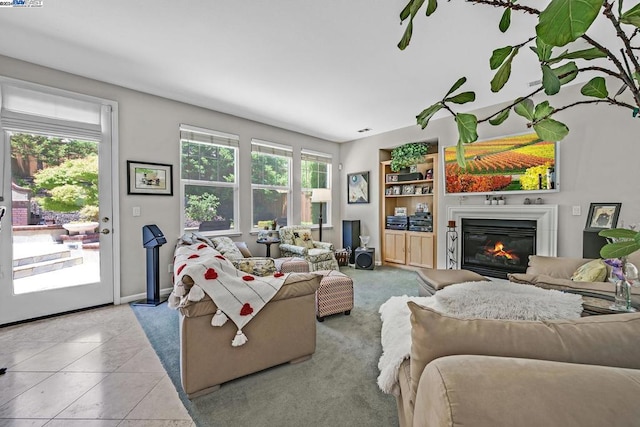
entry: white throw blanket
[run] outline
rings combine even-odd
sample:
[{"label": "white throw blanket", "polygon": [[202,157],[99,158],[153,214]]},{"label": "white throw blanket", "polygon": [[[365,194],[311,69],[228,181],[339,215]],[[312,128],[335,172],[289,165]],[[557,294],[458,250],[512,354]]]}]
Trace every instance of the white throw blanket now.
[{"label": "white throw blanket", "polygon": [[[232,320],[238,329],[237,333],[232,342],[233,347],[242,345],[247,341],[247,337],[243,334],[242,329],[273,297],[282,286],[288,275],[276,272],[273,276],[260,277],[237,270],[232,263],[211,247],[203,243],[197,243],[192,245],[179,247],[175,252],[174,270],[175,280],[174,289],[169,300],[169,305],[174,308],[183,306],[187,300],[198,301],[202,299],[205,293],[209,295],[218,308],[212,320],[212,326],[222,326],[228,318]],[[181,280],[185,275],[191,276],[195,284],[187,293]]]},{"label": "white throw blanket", "polygon": [[489,282],[467,282],[449,286],[439,291],[432,297],[420,297],[396,296],[383,303],[379,310],[382,322],[381,339],[383,352],[379,360],[378,367],[380,371],[377,382],[383,392],[395,395],[399,395],[398,376],[399,368],[403,361],[409,357],[411,349],[411,335],[410,312],[406,301],[413,301],[418,304],[452,316],[464,318],[511,319],[527,320],[576,319],[582,315],[582,297],[578,295],[513,283]]}]

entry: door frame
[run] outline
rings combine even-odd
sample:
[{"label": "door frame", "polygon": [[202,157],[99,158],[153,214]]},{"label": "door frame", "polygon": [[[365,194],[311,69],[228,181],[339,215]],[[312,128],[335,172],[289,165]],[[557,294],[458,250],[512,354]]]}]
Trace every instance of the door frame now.
[{"label": "door frame", "polygon": [[[95,103],[107,107],[110,118],[110,130],[111,144],[110,148],[111,164],[111,181],[105,184],[111,186],[108,193],[111,200],[111,220],[110,224],[112,245],[111,252],[112,261],[110,274],[113,297],[113,305],[122,304],[121,295],[120,269],[121,269],[119,232],[120,228],[120,214],[119,185],[120,179],[119,156],[119,117],[118,102],[116,101],[61,89],[49,86],[6,77],[0,75],[0,84],[6,84],[20,87],[49,94],[62,96]],[[0,185],[6,186],[5,178],[10,181],[11,166],[7,168],[3,159],[0,163]],[[1,148],[5,148],[3,154],[10,153],[10,141],[5,141],[7,133],[0,123],[0,137],[3,143]],[[0,199],[0,204],[6,204],[10,198]],[[6,215],[3,222],[6,227],[9,219]],[[0,271],[0,275],[5,274],[11,274],[11,271]],[[9,259],[9,267],[13,263]],[[0,94],[0,108],[2,99]],[[10,162],[8,155],[6,162]]]}]

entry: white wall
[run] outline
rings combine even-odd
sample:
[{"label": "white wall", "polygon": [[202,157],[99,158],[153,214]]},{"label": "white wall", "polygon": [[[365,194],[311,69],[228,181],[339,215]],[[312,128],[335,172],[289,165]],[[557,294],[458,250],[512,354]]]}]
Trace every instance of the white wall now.
[{"label": "white wall", "polygon": [[[640,155],[640,142],[638,138],[640,119],[632,118],[631,112],[617,107],[588,105],[563,111],[556,117],[570,127],[570,133],[560,144],[559,178],[560,192],[541,195],[546,203],[559,205],[559,215],[558,256],[582,256],[582,232],[591,202],[623,202],[618,225],[640,223],[640,168],[638,162]],[[380,189],[378,149],[398,146],[407,142],[423,140],[438,140],[440,146],[456,145],[457,133],[453,118],[445,117],[433,121],[425,130],[412,126],[383,134],[360,139],[341,146],[341,157],[344,166],[341,177],[344,183],[346,173],[358,170],[372,170],[371,202],[377,209],[365,212],[361,206],[347,204],[343,196],[341,210],[344,219],[361,219],[363,226],[372,237],[371,246],[380,247],[379,221],[380,213],[378,209]],[[445,247],[444,234],[447,218],[447,206],[461,204],[468,205],[484,203],[484,196],[470,196],[462,200],[455,196],[443,196],[442,178],[440,180],[438,222],[438,264],[442,269],[445,265]],[[482,124],[479,130],[480,139],[527,132],[524,119],[513,114],[500,128]],[[579,87],[568,87],[550,101],[553,106],[560,106],[577,98]],[[526,195],[511,195],[507,197],[507,204],[522,204]],[[581,206],[582,216],[572,216],[572,206]],[[479,118],[490,111],[494,112],[495,108],[476,111]],[[380,253],[375,255],[380,261]]]},{"label": "white wall", "polygon": [[[253,137],[294,147],[294,170],[300,171],[300,149],[305,148],[332,154],[334,176],[332,184],[335,199],[339,199],[340,179],[338,172],[339,154],[338,144],[278,128],[147,94],[0,56],[0,75],[117,101],[119,105],[119,158],[117,162],[119,179],[120,209],[120,230],[114,230],[120,235],[121,297],[145,293],[145,250],[142,246],[141,227],[147,224],[157,224],[167,237],[168,243],[160,248],[160,287],[165,288],[170,287],[170,276],[166,272],[173,255],[173,243],[181,235],[179,192],[179,124],[183,123],[239,135],[240,139],[240,209],[241,215],[240,236],[234,236],[234,240],[246,241],[255,255],[264,255],[265,246],[255,244],[256,236],[248,234],[251,226],[250,153],[250,142]],[[146,161],[174,165],[174,197],[127,195],[126,180],[126,160]],[[323,240],[334,242],[337,246],[341,245],[340,208],[339,203],[334,203],[332,209],[333,228],[323,227]],[[301,182],[299,173],[294,175],[292,205],[293,216],[291,223],[300,223],[299,211]],[[131,209],[135,206],[141,207],[141,217],[133,217]],[[275,245],[272,249],[276,256],[278,252]]]}]

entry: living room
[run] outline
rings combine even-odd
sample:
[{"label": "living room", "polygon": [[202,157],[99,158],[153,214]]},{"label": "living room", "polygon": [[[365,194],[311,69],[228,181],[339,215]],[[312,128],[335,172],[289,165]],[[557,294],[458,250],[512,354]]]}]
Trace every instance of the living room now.
[{"label": "living room", "polygon": [[[182,233],[177,171],[180,163],[179,132],[181,123],[239,136],[239,177],[250,176],[251,140],[256,138],[292,147],[293,173],[291,206],[300,206],[301,183],[296,174],[300,167],[300,154],[304,149],[329,154],[332,160],[330,223],[323,227],[323,240],[333,243],[336,248],[342,247],[342,220],[361,219],[361,233],[371,236],[369,247],[381,248],[381,224],[385,221],[379,208],[381,201],[380,161],[385,159],[384,152],[411,141],[428,141],[441,147],[455,145],[458,136],[455,122],[449,118],[435,118],[424,131],[414,124],[414,117],[424,105],[416,105],[406,125],[373,135],[336,142],[329,137],[312,136],[300,131],[239,117],[233,113],[237,106],[222,105],[218,110],[151,94],[79,75],[71,69],[62,70],[40,65],[37,57],[9,55],[10,50],[4,50],[8,56],[0,56],[0,76],[115,101],[118,105],[118,147],[116,165],[115,211],[118,218],[117,247],[116,303],[129,303],[145,296],[145,252],[140,239],[140,229],[146,224],[157,224],[170,242],[160,249],[160,286],[165,295],[172,288],[171,275],[164,272],[174,257],[173,243]],[[582,235],[590,205],[594,203],[621,203],[618,227],[640,224],[640,200],[637,196],[637,185],[640,175],[634,155],[638,153],[635,129],[636,123],[630,112],[604,105],[590,105],[564,110],[560,117],[570,130],[570,134],[559,143],[558,192],[544,194],[542,204],[558,206],[557,239],[557,256],[582,257]],[[127,195],[127,159],[174,165],[175,186],[172,198]],[[446,196],[441,185],[436,190],[439,201],[435,227],[440,237],[446,234],[449,207],[484,205],[484,195],[468,196]],[[350,204],[347,200],[347,175],[361,171],[369,171],[369,203]],[[484,124],[479,127],[480,140],[527,132],[523,119],[512,117],[498,128]],[[249,219],[240,217],[239,228],[229,235],[236,241],[246,241],[252,253],[263,255],[265,247],[256,243],[257,233]],[[252,207],[250,182],[240,180],[239,213],[251,212]],[[580,97],[579,85],[565,87],[554,99],[559,104],[571,103]],[[438,268],[446,268],[446,240],[438,237],[436,250]],[[523,205],[525,195],[506,195],[506,205]],[[473,111],[480,116],[493,112],[501,103]],[[300,212],[293,208],[288,224],[300,223]],[[466,70],[453,70],[452,81]],[[377,250],[375,263],[380,266],[382,254]],[[140,216],[131,215],[135,208],[139,208]],[[574,207],[579,207],[580,213],[575,215]],[[51,52],[65,47],[56,46]],[[319,231],[313,227],[314,237]],[[377,123],[368,123],[373,129]]]}]

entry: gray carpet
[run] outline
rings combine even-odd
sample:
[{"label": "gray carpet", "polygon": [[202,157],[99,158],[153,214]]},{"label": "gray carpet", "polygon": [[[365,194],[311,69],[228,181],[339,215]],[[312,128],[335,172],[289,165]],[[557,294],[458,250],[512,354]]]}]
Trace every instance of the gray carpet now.
[{"label": "gray carpet", "polygon": [[381,353],[380,337],[381,323],[378,309],[389,297],[399,295],[417,296],[416,272],[388,267],[378,267],[372,271],[341,267],[341,271],[354,279],[354,307],[349,317],[342,314],[327,317],[323,323],[317,323],[317,347],[312,359],[295,365],[285,364],[223,384],[219,391],[192,400],[188,399],[181,388],[179,374],[178,312],[168,308],[165,303],[157,307],[131,306],[180,395],[188,411],[198,426],[397,426],[398,422],[394,397],[381,392],[376,383],[378,372],[377,363]]}]

